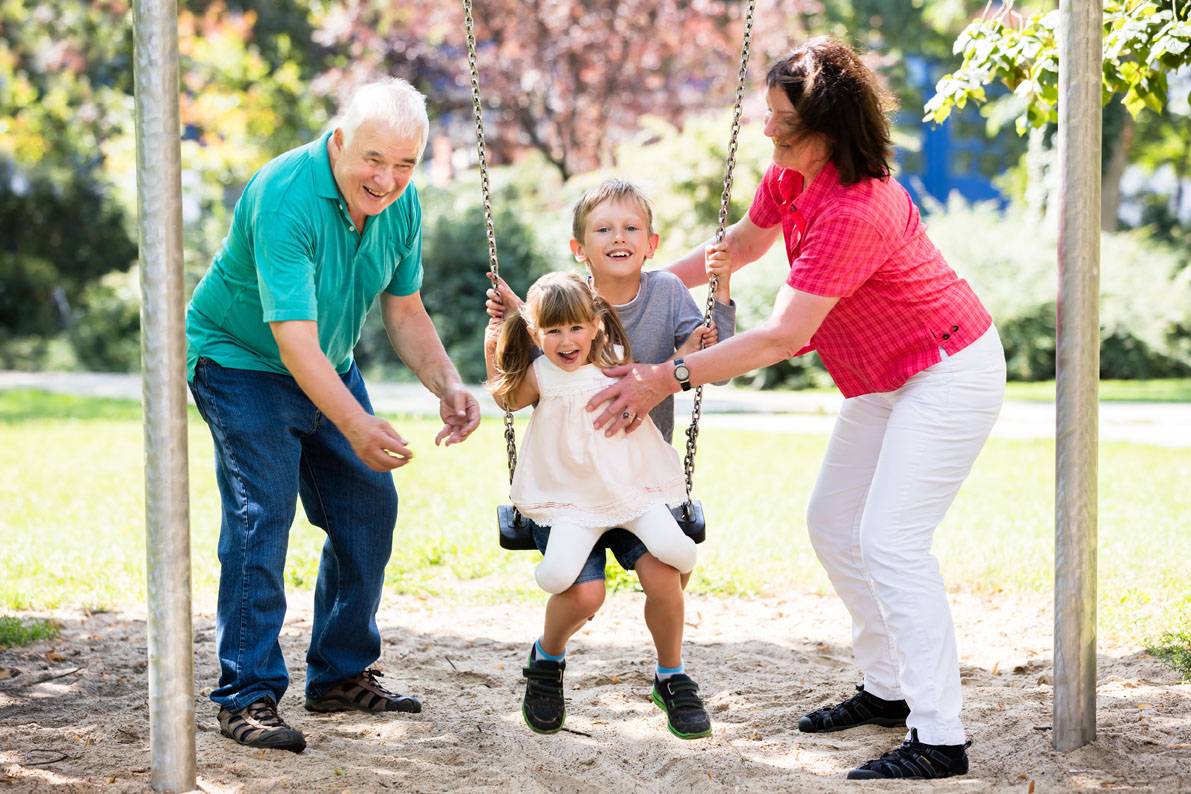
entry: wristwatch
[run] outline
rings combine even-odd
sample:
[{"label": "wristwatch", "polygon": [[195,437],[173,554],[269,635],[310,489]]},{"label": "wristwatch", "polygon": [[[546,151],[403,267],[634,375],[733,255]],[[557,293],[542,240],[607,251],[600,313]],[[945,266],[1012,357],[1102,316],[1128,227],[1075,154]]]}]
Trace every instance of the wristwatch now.
[{"label": "wristwatch", "polygon": [[679,383],[683,391],[689,391],[692,387],[690,381],[690,373],[689,368],[685,365],[683,357],[674,360],[674,368],[673,373],[675,378]]}]

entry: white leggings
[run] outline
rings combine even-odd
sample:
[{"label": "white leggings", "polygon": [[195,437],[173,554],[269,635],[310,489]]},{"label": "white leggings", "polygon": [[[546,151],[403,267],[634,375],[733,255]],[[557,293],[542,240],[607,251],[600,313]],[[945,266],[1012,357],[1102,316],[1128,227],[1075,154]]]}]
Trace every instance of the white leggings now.
[{"label": "white leggings", "polygon": [[1004,397],[1005,361],[1002,346],[994,327],[978,340],[915,376],[895,392],[870,394],[844,401],[808,508],[807,521],[813,546],[853,620],[853,654],[863,672],[865,690],[882,699],[906,699],[911,710],[907,725],[918,730],[920,741],[931,744],[960,744],[966,739],[959,715],[962,697],[954,628],[938,563],[931,553],[933,534],[967,476],[998,415]]},{"label": "white leggings", "polygon": [[[535,579],[542,589],[553,594],[561,593],[573,585],[597,541],[610,527],[583,528],[559,522],[552,525],[543,559],[534,570]],[[683,533],[665,504],[657,504],[637,518],[625,523],[623,527],[641,540],[651,554],[660,561],[675,568],[685,574],[693,570],[697,555],[696,544]]]}]

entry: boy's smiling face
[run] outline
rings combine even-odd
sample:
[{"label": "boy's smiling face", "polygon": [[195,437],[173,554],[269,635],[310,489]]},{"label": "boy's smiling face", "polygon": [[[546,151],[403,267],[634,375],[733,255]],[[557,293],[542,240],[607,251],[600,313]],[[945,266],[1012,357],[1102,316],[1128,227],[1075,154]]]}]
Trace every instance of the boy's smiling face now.
[{"label": "boy's smiling face", "polygon": [[643,207],[633,200],[606,201],[594,207],[588,216],[582,240],[571,240],[571,249],[576,259],[588,266],[598,290],[601,283],[622,282],[639,279],[645,260],[653,256],[660,237],[650,230],[648,217]]}]

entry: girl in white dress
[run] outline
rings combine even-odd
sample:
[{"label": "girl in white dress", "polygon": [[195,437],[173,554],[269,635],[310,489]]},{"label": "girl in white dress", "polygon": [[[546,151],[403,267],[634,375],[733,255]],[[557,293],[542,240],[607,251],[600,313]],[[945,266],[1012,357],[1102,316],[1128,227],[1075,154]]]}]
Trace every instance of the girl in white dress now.
[{"label": "girl in white dress", "polygon": [[[485,342],[490,391],[500,406],[513,410],[532,404],[536,406],[523,441],[511,488],[511,500],[522,515],[551,528],[544,558],[534,571],[538,585],[551,594],[564,592],[575,582],[594,545],[608,528],[623,527],[637,536],[654,557],[686,574],[695,567],[696,544],[681,531],[666,505],[685,501],[685,480],[676,449],[666,442],[648,417],[631,436],[620,432],[610,438],[595,429],[585,403],[611,382],[600,369],[630,361],[629,341],[614,311],[575,273],[551,273],[539,279],[530,289],[522,309],[489,324]],[[535,345],[544,353],[534,360],[532,352]]]}]

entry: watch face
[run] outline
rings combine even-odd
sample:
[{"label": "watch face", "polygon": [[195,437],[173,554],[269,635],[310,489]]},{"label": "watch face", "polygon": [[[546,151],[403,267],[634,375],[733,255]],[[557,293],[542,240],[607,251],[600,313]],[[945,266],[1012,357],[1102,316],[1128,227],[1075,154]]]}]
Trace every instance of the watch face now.
[{"label": "watch face", "polygon": [[675,378],[680,381],[684,381],[689,380],[690,375],[689,370],[685,365],[678,365],[675,367],[674,374]]}]

